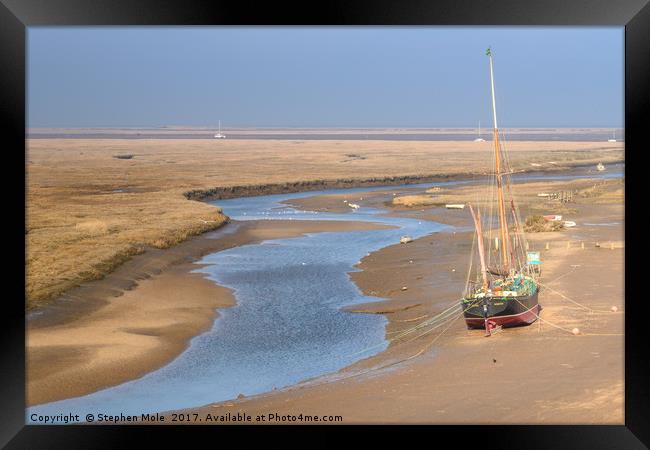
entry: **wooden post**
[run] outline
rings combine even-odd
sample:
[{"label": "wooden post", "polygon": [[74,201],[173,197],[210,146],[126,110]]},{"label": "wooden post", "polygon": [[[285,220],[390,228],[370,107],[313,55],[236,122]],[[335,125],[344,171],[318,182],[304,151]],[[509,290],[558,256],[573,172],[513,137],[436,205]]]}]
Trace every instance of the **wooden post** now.
[{"label": "wooden post", "polygon": [[526,246],[525,247],[527,252],[529,249],[529,244],[530,243],[526,242]]},{"label": "wooden post", "polygon": [[581,242],[581,248],[583,251],[585,247],[584,242],[585,241]]},{"label": "wooden post", "polygon": [[549,250],[549,244],[547,241],[545,248],[547,250]]}]

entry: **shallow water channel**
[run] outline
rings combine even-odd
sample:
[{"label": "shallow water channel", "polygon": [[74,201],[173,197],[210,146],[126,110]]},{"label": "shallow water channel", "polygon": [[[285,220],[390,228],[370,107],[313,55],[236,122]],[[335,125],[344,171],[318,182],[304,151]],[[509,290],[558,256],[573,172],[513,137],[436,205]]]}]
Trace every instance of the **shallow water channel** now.
[{"label": "shallow water channel", "polygon": [[[236,398],[240,393],[249,396],[288,386],[307,379],[334,372],[355,362],[384,350],[387,346],[384,333],[386,320],[382,315],[349,313],[341,310],[345,306],[379,299],[364,296],[347,274],[356,270],[353,266],[369,253],[398,242],[402,234],[417,238],[432,233],[454,230],[451,226],[410,218],[386,217],[384,209],[362,208],[346,214],[300,211],[281,203],[287,200],[326,194],[397,190],[401,186],[386,187],[343,189],[242,198],[217,201],[227,215],[236,220],[356,220],[390,225],[391,229],[362,231],[314,233],[292,238],[270,240],[232,248],[205,256],[199,263],[205,264],[196,270],[215,282],[234,290],[237,305],[221,310],[211,329],[191,340],[189,347],[169,364],[138,379],[88,395],[32,407],[27,410],[27,421],[32,424],[31,414],[79,414],[82,422],[87,414],[133,415],[200,406],[213,402]],[[563,175],[527,175],[526,179],[555,179],[580,177],[579,173]],[[410,188],[468,183],[457,181],[406,186]],[[622,176],[622,170],[607,172],[603,177]]]}]

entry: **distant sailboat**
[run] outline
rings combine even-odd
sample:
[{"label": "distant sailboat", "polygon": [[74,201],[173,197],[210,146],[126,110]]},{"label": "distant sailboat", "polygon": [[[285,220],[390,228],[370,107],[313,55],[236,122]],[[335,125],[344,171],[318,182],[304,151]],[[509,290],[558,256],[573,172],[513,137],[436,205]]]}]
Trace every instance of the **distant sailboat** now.
[{"label": "distant sailboat", "polygon": [[479,120],[478,131],[478,136],[475,140],[474,138],[474,142],[485,142],[485,140],[481,138],[481,129],[480,122]]},{"label": "distant sailboat", "polygon": [[219,119],[219,129],[218,133],[214,135],[214,138],[217,139],[225,139],[226,137],[225,135],[221,133],[221,124]]},{"label": "distant sailboat", "polygon": [[616,138],[615,137],[615,130],[613,130],[613,135],[612,139],[608,139],[608,142],[617,142]]}]

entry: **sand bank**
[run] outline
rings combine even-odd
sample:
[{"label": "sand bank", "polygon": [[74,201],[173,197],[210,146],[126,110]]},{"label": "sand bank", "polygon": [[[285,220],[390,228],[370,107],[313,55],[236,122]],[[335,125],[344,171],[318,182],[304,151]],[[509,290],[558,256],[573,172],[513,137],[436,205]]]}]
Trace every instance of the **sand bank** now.
[{"label": "sand bank", "polygon": [[155,250],[136,256],[102,280],[87,283],[71,291],[29,319],[27,325],[27,405],[33,405],[81,395],[137,378],[169,362],[187,347],[189,339],[210,328],[216,317],[217,309],[234,305],[234,299],[230,291],[191,271],[197,268],[195,261],[205,254],[262,240],[284,238],[314,232],[380,229],[380,225],[355,222],[278,221],[229,223],[224,229],[189,240],[171,249]]},{"label": "sand bank", "polygon": [[[386,351],[334,374],[316,379],[276,392],[214,404],[191,410],[203,414],[222,414],[242,412],[252,415],[275,413],[282,415],[342,415],[344,423],[387,423],[622,424],[624,420],[624,362],[623,203],[617,184],[613,183],[598,196],[581,199],[572,206],[571,220],[576,220],[579,226],[562,232],[529,235],[532,250],[541,250],[544,267],[540,300],[542,305],[541,320],[531,326],[504,330],[486,339],[481,330],[467,331],[461,317],[446,328],[425,334],[416,333],[392,343]],[[386,332],[390,337],[441,311],[460,296],[465,280],[471,233],[458,232],[454,234],[434,234],[405,245],[397,244],[370,254],[360,264],[361,272],[350,274],[365,294],[390,299],[383,302],[355,306],[355,310],[385,314],[389,321]],[[437,208],[405,211],[410,215],[441,220],[453,213]],[[466,214],[456,212],[454,220],[459,228],[470,221]],[[384,193],[364,196],[364,202],[383,202]],[[575,326],[582,331],[577,337],[570,332]],[[310,199],[313,207],[318,208],[317,199]],[[611,306],[616,306],[619,312],[610,312]]]},{"label": "sand bank", "polygon": [[[562,232],[529,235],[532,250],[541,250],[544,267],[541,321],[529,327],[506,330],[484,339],[482,331],[466,331],[461,318],[445,329],[392,342],[386,351],[340,371],[283,390],[197,408],[191,411],[216,414],[243,412],[249,414],[342,415],[345,423],[623,423],[623,253],[624,249],[622,187],[613,184],[565,209],[579,226]],[[186,276],[191,266],[181,248],[196,243],[199,255],[256,240],[314,231],[334,231],[318,227],[347,226],[365,227],[369,224],[301,222],[244,222],[236,233],[206,242],[207,235],[160,253],[171,260],[151,272],[160,271],[120,297],[108,297],[84,309],[83,302],[31,321],[28,347],[30,404],[77,395],[130,379],[162,365],[185,348],[188,338],[211,325],[217,307],[232,304],[230,293],[203,279]],[[351,277],[366,294],[389,300],[353,307],[355,311],[385,314],[389,321],[386,331],[389,338],[439,312],[457,299],[463,288],[471,243],[468,213],[437,208],[399,208],[392,208],[388,213],[454,224],[459,232],[434,234],[405,245],[393,245],[366,256]],[[386,191],[354,195],[362,207],[386,205],[394,192]],[[312,208],[347,208],[340,197],[303,199]],[[125,266],[124,274],[135,273],[139,256]],[[177,298],[193,297],[191,307],[179,307]],[[112,374],[99,385],[94,377],[101,372]],[[164,310],[160,308],[162,291],[170,291]],[[114,280],[117,292],[124,289],[117,270]],[[181,324],[170,325],[170,317],[182,316]],[[578,326],[583,334],[574,337],[568,330]],[[549,182],[549,187],[561,189],[564,182]],[[556,292],[560,292],[580,304],[569,302]],[[610,306],[618,306],[618,313],[609,312]],[[71,319],[76,308],[83,312]],[[147,321],[156,314],[155,325]],[[535,209],[536,205],[526,204],[524,208]],[[177,251],[180,259],[169,257]]]}]

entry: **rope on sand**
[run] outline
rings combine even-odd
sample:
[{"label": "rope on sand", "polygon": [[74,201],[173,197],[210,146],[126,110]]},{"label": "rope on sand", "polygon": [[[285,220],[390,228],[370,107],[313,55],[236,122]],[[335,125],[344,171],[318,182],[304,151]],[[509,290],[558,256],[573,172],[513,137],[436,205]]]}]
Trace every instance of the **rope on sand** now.
[{"label": "rope on sand", "polygon": [[[397,365],[415,358],[421,355],[433,345],[440,337],[446,333],[449,329],[473,304],[459,312],[460,305],[454,300],[455,304],[438,314],[408,329],[400,331],[396,331],[398,335],[387,340],[391,343],[419,329],[430,326],[431,328],[408,340],[401,342],[395,345],[405,344],[411,342],[429,334],[440,327],[446,325],[448,325],[429,342],[422,347],[419,351],[408,357],[377,367],[373,367],[361,372],[356,373],[349,376],[332,380],[327,380],[322,383],[316,384],[316,386],[344,380]],[[595,310],[579,303],[565,295],[543,284],[538,281],[538,284],[561,296],[563,298],[591,312],[613,313],[610,311]],[[563,327],[541,317],[537,313],[533,313],[536,318],[542,322],[567,333],[574,335],[574,331]],[[581,333],[582,336],[623,336],[623,333]],[[400,322],[412,322],[428,316],[429,315],[423,315],[418,317],[399,321]],[[379,345],[370,347],[348,356],[354,356],[380,346],[384,343]],[[525,307],[518,299],[514,298],[519,304]],[[551,282],[556,280],[567,274],[565,274],[551,281]]]},{"label": "rope on sand", "polygon": [[[570,298],[564,294],[550,287],[546,284],[544,284],[538,281],[538,284],[543,287],[558,295],[564,299],[584,309],[594,313],[602,313],[611,314],[615,311],[607,310],[599,310],[591,308],[576,301]],[[620,311],[618,312],[622,313],[625,311]]]},{"label": "rope on sand", "polygon": [[[416,358],[421,355],[427,350],[450,329],[453,324],[462,316],[464,312],[472,306],[472,304],[455,315],[447,318],[430,329],[407,341],[400,342],[398,345],[407,343],[413,341],[430,333],[435,329],[446,324],[447,326],[429,342],[422,347],[419,351],[408,357],[377,367],[372,367],[360,372],[354,373],[348,376],[323,381],[309,386],[314,387],[324,385],[357,377],[362,375],[391,367]],[[404,335],[430,324],[436,323],[433,319],[441,316],[448,311],[453,309],[449,308],[433,318],[407,330]],[[560,326],[540,317],[537,313],[533,313],[537,319],[554,327],[573,335],[573,331]],[[584,333],[583,336],[623,336],[623,334],[609,333]],[[519,300],[515,298],[517,302],[524,306]],[[396,341],[396,337],[388,342]],[[361,352],[367,351],[367,348]]]},{"label": "rope on sand", "polygon": [[[542,318],[536,313],[533,312],[534,316],[539,320],[544,323],[546,323],[556,328],[566,332],[573,335],[592,336],[623,336],[623,334],[617,333],[580,333],[576,334],[574,331],[560,326],[552,322]],[[517,299],[513,297],[519,304],[525,307],[527,307]]]},{"label": "rope on sand", "polygon": [[[474,305],[472,304],[463,309],[461,305],[455,300],[453,305],[430,319],[405,330],[398,331],[398,335],[391,338],[387,339],[388,343],[392,343],[420,329],[431,326],[431,328],[415,337],[400,343],[407,343],[426,335],[430,333],[434,330],[444,325],[453,323],[466,311]],[[375,349],[384,345],[383,341],[382,343],[363,349],[347,356],[355,356],[366,352],[370,350]],[[449,328],[445,328],[442,333],[443,333]]]},{"label": "rope on sand", "polygon": [[441,323],[445,323],[449,316],[455,313],[460,312],[460,305],[458,304],[447,309],[433,317],[405,330],[397,330],[390,333],[392,334],[397,333],[397,335],[387,340],[390,342],[400,339],[405,336],[419,329],[433,325],[437,325]]},{"label": "rope on sand", "polygon": [[[576,269],[575,265],[570,268],[572,269],[567,272],[563,274],[548,282],[548,284],[550,284],[556,282],[556,281],[565,277],[573,273]],[[538,282],[539,284],[539,281]]]},{"label": "rope on sand", "polygon": [[418,317],[409,319],[399,320],[395,319],[392,321],[401,323],[412,322],[422,319],[429,316],[428,314],[425,314]]},{"label": "rope on sand", "polygon": [[[453,301],[445,305],[445,309],[440,313],[434,316],[427,314],[422,315],[416,318],[411,319],[397,320],[393,320],[393,322],[398,322],[402,323],[407,322],[411,322],[422,319],[426,317],[431,317],[431,320],[438,317],[443,314],[447,311],[452,310],[459,307],[458,300],[453,300]],[[397,330],[386,332],[387,335],[399,333],[404,331],[408,331],[409,329],[403,330]],[[425,320],[421,323],[424,324]]]},{"label": "rope on sand", "polygon": [[[372,372],[378,371],[384,369],[397,365],[415,358],[422,354],[445,333],[458,318],[462,317],[464,311],[460,311],[456,317],[453,317],[453,320],[449,321],[447,327],[437,335],[432,340],[416,353],[408,357],[377,367],[372,367],[364,371],[354,373],[348,376],[323,381],[319,383],[307,385],[310,387],[316,387],[350,379]],[[417,336],[420,337],[433,330],[428,330],[427,332]],[[416,336],[413,340],[418,338]]]},{"label": "rope on sand", "polygon": [[[363,371],[351,374],[347,376],[321,381],[323,382],[307,385],[310,387],[316,387],[350,379],[397,365],[415,358],[421,355],[437,341],[440,337],[446,333],[449,329],[463,314],[469,307],[469,306],[454,317],[449,318],[442,323],[447,323],[447,327],[444,329],[420,350],[411,356],[381,366],[369,368]],[[537,314],[534,315],[540,320],[566,332],[573,333],[567,329],[543,319]],[[584,335],[603,336],[622,336],[622,334],[593,334],[589,333]],[[427,331],[408,341],[402,343],[410,342],[431,332],[433,330],[427,330]]]},{"label": "rope on sand", "polygon": [[[419,351],[413,355],[399,362],[404,362],[417,357],[421,355],[437,341],[451,326],[454,323],[464,314],[461,313],[451,320],[446,328],[431,341],[427,344]],[[433,330],[430,330],[408,341],[409,342],[425,335]]]}]

